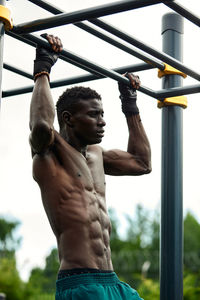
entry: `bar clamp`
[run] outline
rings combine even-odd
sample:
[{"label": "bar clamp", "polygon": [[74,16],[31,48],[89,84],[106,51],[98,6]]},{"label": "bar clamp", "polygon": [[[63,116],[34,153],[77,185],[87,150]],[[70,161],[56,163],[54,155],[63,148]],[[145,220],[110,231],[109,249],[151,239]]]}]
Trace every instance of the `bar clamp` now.
[{"label": "bar clamp", "polygon": [[[175,96],[177,97],[173,97],[165,98],[163,101],[159,100],[158,101],[158,108],[161,108],[167,106],[174,105],[178,105],[184,108],[188,107],[187,106],[187,97],[185,96]],[[158,77],[161,78],[164,76],[169,75],[179,75],[186,79],[187,76],[188,75],[175,68],[167,64],[165,64],[165,66],[164,70],[158,70]]]},{"label": "bar clamp", "polygon": [[2,5],[0,5],[0,22],[1,20],[4,24],[5,28],[5,30],[9,30],[13,28],[13,22],[11,16],[10,10],[6,7]]}]

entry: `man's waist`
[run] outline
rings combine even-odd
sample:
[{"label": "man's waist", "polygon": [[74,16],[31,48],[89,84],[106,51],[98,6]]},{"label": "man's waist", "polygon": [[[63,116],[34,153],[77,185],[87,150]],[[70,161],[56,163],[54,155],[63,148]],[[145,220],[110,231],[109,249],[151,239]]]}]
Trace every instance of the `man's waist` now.
[{"label": "man's waist", "polygon": [[114,271],[112,270],[104,270],[93,268],[75,268],[71,269],[67,269],[61,270],[58,272],[58,280],[64,278],[74,275],[86,274],[103,273],[111,273]]}]

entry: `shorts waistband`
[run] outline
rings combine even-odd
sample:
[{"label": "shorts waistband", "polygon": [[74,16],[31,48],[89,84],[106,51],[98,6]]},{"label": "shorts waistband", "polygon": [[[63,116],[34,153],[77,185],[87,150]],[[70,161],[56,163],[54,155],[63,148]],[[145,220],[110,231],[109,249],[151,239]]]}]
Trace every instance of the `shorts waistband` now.
[{"label": "shorts waistband", "polygon": [[103,270],[92,268],[75,268],[71,269],[64,269],[59,271],[58,274],[58,278],[57,278],[58,280],[61,279],[74,275],[77,275],[91,273],[111,273],[114,271],[112,270]]},{"label": "shorts waistband", "polygon": [[93,284],[110,285],[114,285],[120,282],[115,272],[103,273],[98,273],[88,273],[76,275],[72,275],[61,279],[58,279],[56,282],[56,287],[58,291],[63,291],[70,288],[74,288],[79,286],[80,284],[87,285]]}]

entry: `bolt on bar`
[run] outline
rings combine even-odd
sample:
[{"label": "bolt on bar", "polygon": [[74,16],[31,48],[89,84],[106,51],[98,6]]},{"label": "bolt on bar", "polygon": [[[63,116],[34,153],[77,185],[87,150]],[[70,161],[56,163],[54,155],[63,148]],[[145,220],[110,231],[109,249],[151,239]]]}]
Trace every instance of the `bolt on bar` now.
[{"label": "bolt on bar", "polygon": [[96,18],[108,15],[139,8],[160,3],[163,1],[155,0],[124,0],[122,1],[114,2],[112,3],[81,10],[75,12],[69,13],[62,13],[56,16],[48,18],[41,19],[30,22],[19,24],[13,28],[15,31],[15,33],[28,33],[49,28],[60,26],[72,23],[78,22],[92,18]]},{"label": "bolt on bar", "polygon": [[90,20],[90,22],[103,29],[111,33],[120,38],[144,51],[157,58],[162,60],[172,66],[185,73],[193,78],[198,80],[199,82],[200,80],[200,74],[192,70],[188,67],[184,65],[180,62],[169,55],[166,54],[162,52],[160,52],[135,38],[121,31],[115,27],[112,26],[107,23],[100,20],[94,19],[96,20]]},{"label": "bolt on bar", "polygon": [[[162,62],[158,60],[153,57],[148,56],[137,50],[129,47],[108,36],[97,30],[88,25],[85,24],[81,22],[80,22],[73,24],[77,27],[80,28],[93,35],[101,39],[118,48],[152,65],[162,70],[164,70],[165,66]],[[41,7],[54,14],[64,13],[64,11],[57,8],[56,8],[50,4],[41,0],[40,1],[36,0],[27,0]]]},{"label": "bolt on bar", "polygon": [[164,4],[178,13],[196,25],[200,27],[200,18],[196,15],[177,2],[173,1],[163,1]]},{"label": "bolt on bar", "polygon": [[[55,88],[79,83],[84,82],[106,78],[105,76],[97,76],[93,74],[83,74],[85,75],[75,76],[70,78],[58,80],[49,83],[51,88]],[[141,63],[143,64],[140,64],[125,66],[113,69],[113,71],[117,72],[121,74],[125,73],[126,71],[130,72],[134,72],[143,71],[145,67],[146,70],[154,68],[152,66],[145,64]],[[3,90],[2,96],[3,98],[27,93],[32,92],[34,85],[26,87],[20,88],[4,91]]]},{"label": "bolt on bar", "polygon": [[3,65],[3,69],[4,68],[10,71],[23,76],[30,79],[33,79],[33,75],[31,75],[31,74],[24,71],[8,64],[6,63],[4,63]]}]

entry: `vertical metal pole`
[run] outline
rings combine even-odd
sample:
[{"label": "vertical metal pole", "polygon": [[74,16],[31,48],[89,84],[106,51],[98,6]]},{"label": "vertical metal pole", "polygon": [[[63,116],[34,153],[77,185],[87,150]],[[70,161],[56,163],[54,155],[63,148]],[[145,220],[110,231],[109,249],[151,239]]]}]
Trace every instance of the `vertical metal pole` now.
[{"label": "vertical metal pole", "polygon": [[[183,300],[183,215],[182,192],[182,129],[182,107],[176,105],[171,106],[166,106],[162,108],[162,150],[161,193],[161,228],[160,275],[160,300]],[[183,23],[183,19],[181,16],[174,13],[169,13],[163,16],[162,23],[163,51],[178,60],[182,61],[182,45]],[[179,75],[164,75],[162,82],[163,88],[170,88],[182,86],[182,77]]]},{"label": "vertical metal pole", "polygon": [[[1,85],[2,87],[2,78],[3,62],[3,54],[4,38],[4,32],[5,34],[4,26],[3,22],[0,21],[0,106],[1,106],[2,90]],[[0,0],[0,5],[6,6],[5,5],[6,1],[4,0]]]}]

